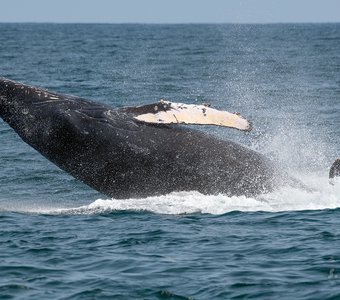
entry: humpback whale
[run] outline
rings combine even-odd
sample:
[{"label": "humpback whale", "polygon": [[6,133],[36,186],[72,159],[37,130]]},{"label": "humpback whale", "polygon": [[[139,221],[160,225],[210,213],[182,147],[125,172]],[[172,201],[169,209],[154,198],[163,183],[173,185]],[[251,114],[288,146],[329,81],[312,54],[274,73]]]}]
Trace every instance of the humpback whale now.
[{"label": "humpback whale", "polygon": [[[215,110],[206,105],[190,105],[164,101],[136,107],[116,108],[79,97],[60,94],[0,77],[0,117],[11,126],[23,140],[60,168],[99,192],[115,198],[143,197],[166,194],[175,191],[198,191],[204,194],[217,194],[254,196],[272,191],[282,185],[303,186],[299,181],[289,176],[263,155],[246,147],[233,142],[180,124],[208,124],[229,127],[247,131],[251,129],[249,122],[240,115]],[[339,168],[335,165],[331,175],[337,174]]]}]

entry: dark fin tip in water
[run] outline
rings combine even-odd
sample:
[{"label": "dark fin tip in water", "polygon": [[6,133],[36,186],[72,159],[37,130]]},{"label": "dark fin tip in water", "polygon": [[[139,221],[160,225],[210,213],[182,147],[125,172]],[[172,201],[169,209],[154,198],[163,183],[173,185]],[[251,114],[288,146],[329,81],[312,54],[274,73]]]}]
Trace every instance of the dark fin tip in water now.
[{"label": "dark fin tip in water", "polygon": [[330,184],[334,185],[334,180],[336,177],[340,177],[340,158],[339,158],[335,160],[335,161],[332,165],[329,172],[329,176]]}]

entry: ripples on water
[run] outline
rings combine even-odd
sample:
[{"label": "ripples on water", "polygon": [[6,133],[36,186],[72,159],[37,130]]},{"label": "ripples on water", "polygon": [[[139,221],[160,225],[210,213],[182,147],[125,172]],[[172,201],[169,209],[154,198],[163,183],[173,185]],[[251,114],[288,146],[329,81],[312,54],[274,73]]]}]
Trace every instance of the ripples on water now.
[{"label": "ripples on water", "polygon": [[195,214],[183,216],[115,211],[85,215],[59,215],[2,213],[0,220],[2,229],[1,240],[2,249],[1,278],[1,294],[35,298],[58,297],[63,299],[106,298],[124,299],[138,298],[183,299],[190,297],[201,299],[249,297],[272,298],[282,294],[284,298],[306,298],[324,299],[332,295],[338,295],[338,278],[339,258],[337,248],[339,241],[339,210],[325,210],[327,211],[283,212],[274,214],[233,212],[219,216]]},{"label": "ripples on water", "polygon": [[209,102],[217,107],[240,112],[252,120],[255,130],[248,134],[217,128],[201,128],[214,134],[235,140],[264,153],[313,188],[313,192],[287,188],[255,198],[216,196],[205,196],[196,192],[174,193],[158,197],[122,200],[108,199],[67,175],[27,146],[1,121],[0,130],[0,299],[215,299],[245,298],[276,299],[335,299],[339,297],[339,262],[340,184],[328,186],[327,173],[331,163],[340,153],[340,29],[339,24],[309,25],[116,25],[0,24],[0,75],[63,92],[95,99],[117,106],[140,104],[164,98],[187,102]]}]

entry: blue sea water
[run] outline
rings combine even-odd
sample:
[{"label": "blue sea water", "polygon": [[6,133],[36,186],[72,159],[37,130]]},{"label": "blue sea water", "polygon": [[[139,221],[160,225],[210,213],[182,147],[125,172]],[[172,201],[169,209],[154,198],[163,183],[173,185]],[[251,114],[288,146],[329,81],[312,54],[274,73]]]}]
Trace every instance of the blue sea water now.
[{"label": "blue sea water", "polygon": [[59,169],[23,142],[5,122],[0,122],[0,299],[340,299],[340,182],[333,186],[328,184],[328,171],[331,164],[340,154],[340,24],[204,25],[136,25],[36,24],[0,24],[0,76],[61,92],[97,100],[115,106],[139,105],[156,101],[162,98],[188,103],[210,103],[217,108],[240,112],[253,122],[254,130],[248,133],[204,126],[199,128],[224,138],[234,140],[267,155],[281,167],[313,188],[312,192],[287,187],[255,198],[202,195],[194,191],[140,199],[110,199],[86,186]]}]

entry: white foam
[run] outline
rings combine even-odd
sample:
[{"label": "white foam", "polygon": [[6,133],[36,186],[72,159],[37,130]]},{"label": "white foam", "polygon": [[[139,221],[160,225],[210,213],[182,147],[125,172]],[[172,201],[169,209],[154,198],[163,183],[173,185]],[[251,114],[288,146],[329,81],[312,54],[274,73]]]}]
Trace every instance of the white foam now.
[{"label": "white foam", "polygon": [[332,209],[340,207],[340,181],[333,186],[329,185],[326,179],[314,178],[310,178],[309,183],[315,190],[311,192],[290,187],[282,188],[274,192],[254,198],[248,198],[244,196],[237,196],[230,197],[223,195],[203,195],[197,192],[180,192],[172,193],[162,196],[142,198],[143,199],[98,199],[91,204],[74,208],[46,210],[40,211],[40,213],[61,214],[89,214],[108,213],[116,211],[133,211],[137,212],[144,211],[160,214],[189,214],[198,213],[219,215],[234,211],[243,211],[247,212],[262,211],[273,212],[290,211],[313,210]]},{"label": "white foam", "polygon": [[38,203],[31,205],[20,202],[18,205],[5,208],[0,208],[3,211],[7,211],[40,214],[64,214],[68,215],[79,214],[95,214],[130,211],[139,212],[149,212],[159,214],[170,214],[175,215],[200,213],[218,215],[234,211],[252,212],[259,211],[273,212],[330,209],[340,208],[340,178],[337,178],[334,185],[330,185],[326,176],[324,174],[320,176],[298,176],[301,180],[313,189],[313,192],[290,187],[285,187],[271,193],[261,195],[257,197],[253,198],[242,196],[237,196],[229,197],[225,195],[203,195],[196,191],[188,192],[176,192],[161,196],[157,196],[144,198],[118,199],[98,199],[87,205],[78,206],[70,208],[51,206],[46,204]]}]

